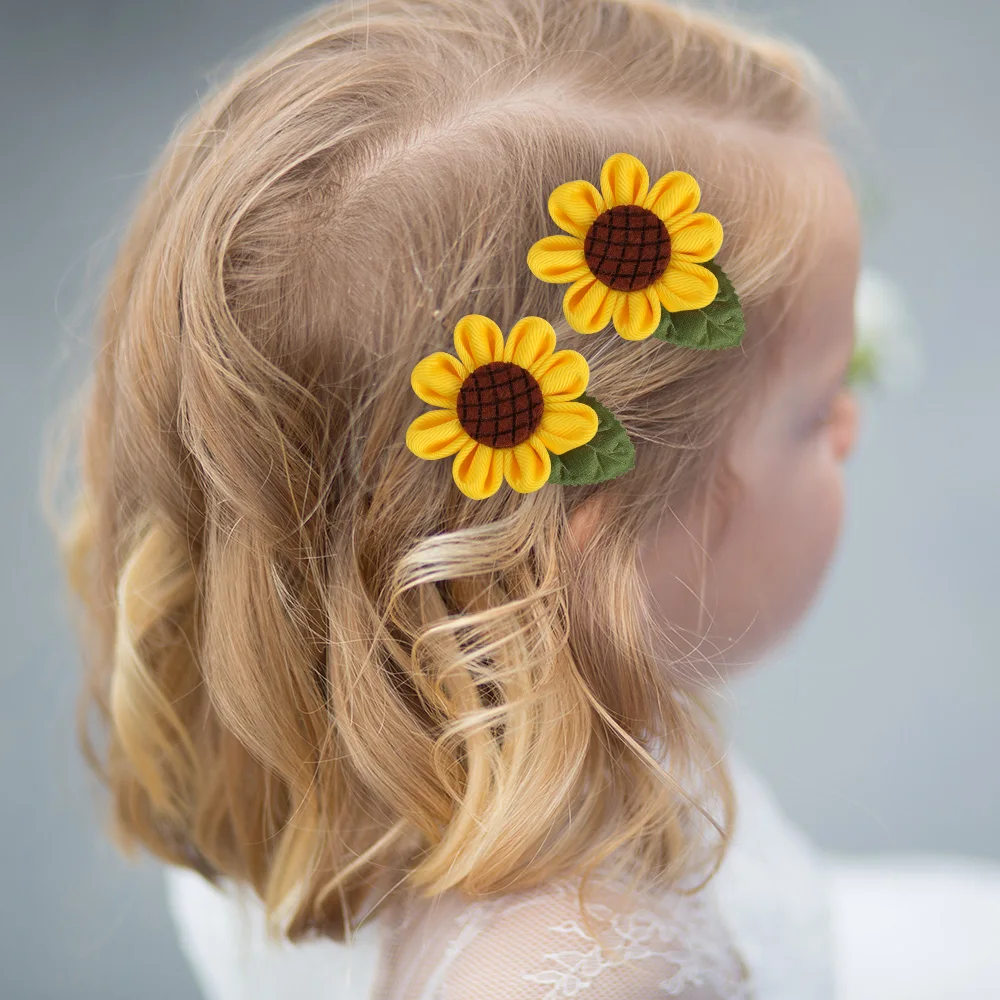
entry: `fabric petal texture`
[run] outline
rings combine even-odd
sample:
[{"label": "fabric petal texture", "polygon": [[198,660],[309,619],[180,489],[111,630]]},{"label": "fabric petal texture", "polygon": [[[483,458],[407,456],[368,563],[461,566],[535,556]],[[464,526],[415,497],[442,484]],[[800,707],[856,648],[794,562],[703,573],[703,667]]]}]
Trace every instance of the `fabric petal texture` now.
[{"label": "fabric petal texture", "polygon": [[464,494],[472,499],[484,499],[494,494],[499,487],[503,478],[503,453],[484,444],[470,438],[454,457],[452,469],[455,483]]},{"label": "fabric petal texture", "polygon": [[663,276],[654,286],[663,307],[670,312],[674,312],[704,308],[714,300],[718,293],[718,280],[714,274],[706,268],[696,264],[683,261],[672,261]]},{"label": "fabric petal texture", "polygon": [[548,209],[550,216],[557,225],[566,232],[581,239],[585,237],[588,230],[597,217],[604,212],[606,207],[602,195],[593,184],[584,180],[575,180],[560,185],[552,192],[548,200]]},{"label": "fabric petal texture", "polygon": [[708,213],[691,213],[667,225],[671,240],[671,259],[698,263],[702,263],[712,259],[719,252],[723,239],[723,231],[720,221]]},{"label": "fabric petal texture", "polygon": [[502,360],[515,364],[530,371],[533,367],[552,355],[556,342],[556,335],[552,325],[541,317],[529,316],[518,321],[510,331],[503,352]]},{"label": "fabric petal texture", "polygon": [[543,238],[535,243],[529,251],[527,258],[528,267],[537,278],[550,283],[564,283],[574,281],[591,273],[585,259],[583,242],[579,237],[561,234]]},{"label": "fabric petal texture", "polygon": [[598,428],[598,415],[592,407],[582,402],[565,401],[559,402],[547,403],[543,417],[535,435],[548,450],[557,455],[562,455],[571,449],[584,445],[594,437]]},{"label": "fabric petal texture", "polygon": [[454,409],[459,390],[468,373],[464,365],[457,359],[446,352],[436,352],[420,361],[411,372],[411,386],[420,399],[434,406]]},{"label": "fabric petal texture", "polygon": [[454,344],[459,357],[469,372],[485,364],[502,359],[503,345],[503,334],[499,327],[491,318],[477,314],[468,314],[458,321],[454,333]]},{"label": "fabric petal texture", "polygon": [[534,435],[530,439],[503,451],[503,471],[504,477],[513,489],[522,493],[532,492],[538,489],[548,480],[551,470],[551,459],[548,451]]},{"label": "fabric petal texture", "polygon": [[654,285],[642,290],[622,294],[614,310],[614,324],[619,335],[628,340],[641,340],[651,335],[660,323],[661,315],[661,304]]},{"label": "fabric petal texture", "polygon": [[614,291],[594,277],[590,275],[573,283],[567,291],[563,300],[563,309],[566,320],[573,329],[580,333],[596,333],[605,328],[611,320],[614,306],[620,293]]},{"label": "fabric petal texture", "polygon": [[600,178],[601,190],[607,209],[621,205],[643,205],[648,193],[649,185],[648,171],[642,162],[633,155],[626,153],[617,153],[607,159],[603,165]]},{"label": "fabric petal texture", "polygon": [[437,409],[420,415],[411,422],[406,433],[406,445],[418,457],[426,459],[436,459],[449,456],[459,451],[470,439],[468,434],[462,427],[454,411]]},{"label": "fabric petal texture", "polygon": [[571,350],[560,350],[530,370],[538,382],[546,402],[574,399],[586,390],[589,379],[589,367],[585,358],[578,352]]},{"label": "fabric petal texture", "polygon": [[644,201],[643,206],[658,216],[668,227],[672,220],[678,219],[695,211],[700,201],[700,188],[697,182],[691,175],[681,171],[671,171],[658,179],[653,185]]}]

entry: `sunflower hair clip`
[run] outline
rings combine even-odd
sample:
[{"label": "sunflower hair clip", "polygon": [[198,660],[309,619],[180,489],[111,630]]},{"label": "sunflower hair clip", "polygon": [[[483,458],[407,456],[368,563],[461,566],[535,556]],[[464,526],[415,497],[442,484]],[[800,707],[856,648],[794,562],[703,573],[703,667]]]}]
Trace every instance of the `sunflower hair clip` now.
[{"label": "sunflower hair clip", "polygon": [[470,314],[460,318],[454,330],[455,356],[441,350],[422,359],[411,372],[411,386],[418,397],[435,408],[412,420],[406,432],[406,447],[423,460],[452,457],[452,476],[460,491],[472,499],[484,499],[495,494],[504,479],[516,492],[531,493],[547,482],[575,485],[600,482],[620,475],[634,466],[634,447],[623,427],[610,412],[586,392],[590,369],[584,356],[574,350],[556,350],[556,334],[551,324],[540,316],[520,318],[505,339],[498,325],[486,315]]},{"label": "sunflower hair clip", "polygon": [[[581,353],[566,349],[557,351],[553,325],[538,315],[521,318],[505,337],[497,324],[486,315],[468,314],[454,327],[455,356],[441,350],[422,359],[411,372],[411,387],[420,399],[436,408],[413,419],[406,432],[406,447],[418,457],[431,460],[452,457],[452,477],[462,493],[473,500],[491,497],[505,480],[518,493],[534,492],[547,482],[571,486],[598,483],[621,475],[635,466],[635,447],[620,421],[586,391],[590,368]],[[548,214],[566,234],[545,237],[532,246],[526,262],[534,275],[550,283],[571,283],[562,303],[569,327],[584,334],[597,333],[612,322],[621,337],[636,341],[651,336],[688,348],[719,349],[739,345],[745,329],[742,308],[732,284],[713,259],[722,244],[722,226],[714,216],[697,211],[701,192],[693,176],[677,170],[663,175],[650,187],[647,168],[633,155],[619,152],[604,161],[599,190],[585,179],[562,184],[549,195]]]},{"label": "sunflower hair clip", "polygon": [[699,184],[690,174],[675,170],[660,176],[651,187],[647,167],[632,154],[616,153],[603,162],[599,190],[587,180],[574,180],[556,187],[548,199],[548,213],[565,234],[544,237],[532,246],[526,260],[533,275],[548,283],[571,283],[563,298],[563,312],[570,327],[583,335],[599,332],[612,322],[617,333],[626,340],[640,340],[652,336],[680,346],[701,349],[723,349],[739,345],[746,328],[741,305],[734,287],[714,258],[722,245],[723,231],[720,221],[709,213],[696,211],[702,198]]}]

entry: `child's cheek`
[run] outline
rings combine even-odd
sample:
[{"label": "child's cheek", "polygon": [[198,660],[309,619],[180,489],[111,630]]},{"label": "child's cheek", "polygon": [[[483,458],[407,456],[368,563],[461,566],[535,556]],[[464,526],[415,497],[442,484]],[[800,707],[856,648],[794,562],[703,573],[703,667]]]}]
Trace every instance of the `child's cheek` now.
[{"label": "child's cheek", "polygon": [[[739,455],[733,468],[741,484],[740,498],[725,520],[729,528],[710,543],[707,565],[700,545],[695,543],[701,521],[693,511],[678,524],[673,516],[664,517],[655,535],[643,549],[642,565],[664,622],[679,627],[704,656],[709,649],[722,651],[715,667],[729,673],[751,665],[786,636],[796,626],[811,605],[835,548],[841,521],[843,499],[840,471],[831,447],[817,434],[790,442],[786,434],[759,435]],[[694,641],[708,629],[708,644]],[[723,514],[713,511],[713,524]]]},{"label": "child's cheek", "polygon": [[843,494],[839,467],[828,444],[814,440],[785,450],[773,460],[767,478],[758,480],[761,492],[755,504],[759,522],[748,532],[755,541],[754,563],[761,568],[759,620],[766,633],[758,636],[769,648],[781,640],[800,622],[814,600],[836,547],[842,519]]},{"label": "child's cheek", "polygon": [[795,490],[788,496],[789,506],[786,523],[789,527],[789,542],[793,543],[793,550],[788,552],[788,577],[790,585],[786,611],[787,627],[791,628],[800,620],[814,600],[834,554],[841,529],[843,509],[843,491],[841,473],[828,441],[824,441],[812,448],[799,466]]}]

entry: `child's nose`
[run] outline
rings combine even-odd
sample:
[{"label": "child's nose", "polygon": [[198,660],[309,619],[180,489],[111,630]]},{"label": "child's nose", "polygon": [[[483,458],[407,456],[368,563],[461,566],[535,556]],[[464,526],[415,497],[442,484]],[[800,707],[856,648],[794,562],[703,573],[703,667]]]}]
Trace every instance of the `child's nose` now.
[{"label": "child's nose", "polygon": [[845,461],[854,449],[858,437],[860,418],[860,411],[857,399],[853,392],[845,387],[835,400],[831,423],[832,442],[835,455],[838,461]]}]

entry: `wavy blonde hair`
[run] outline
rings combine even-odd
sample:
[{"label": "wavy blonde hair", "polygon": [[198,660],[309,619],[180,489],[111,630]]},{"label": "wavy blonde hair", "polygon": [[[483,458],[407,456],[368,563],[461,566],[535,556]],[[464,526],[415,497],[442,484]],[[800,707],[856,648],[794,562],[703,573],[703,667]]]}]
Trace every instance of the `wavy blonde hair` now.
[{"label": "wavy blonde hair", "polygon": [[[79,608],[88,671],[80,715],[82,747],[110,790],[112,831],[118,845],[253,886],[266,905],[271,932],[297,939],[312,930],[343,941],[373,885],[386,897],[406,883],[429,897],[455,886],[473,896],[515,890],[619,856],[640,880],[673,885],[708,859],[714,871],[726,847],[734,807],[708,692],[662,664],[678,635],[655,621],[635,562],[639,537],[663,510],[697,494],[722,465],[727,435],[774,359],[777,304],[802,272],[822,185],[801,165],[823,143],[816,76],[800,52],[664,3],[609,0],[373,0],[317,10],[229,76],[175,131],[146,185],[120,248],[98,313],[96,366],[82,393],[79,484],[72,513],[57,525]],[[711,352],[569,332],[560,312],[564,288],[535,280],[524,262],[530,245],[552,231],[546,197],[562,181],[597,177],[606,156],[624,149],[648,164],[653,177],[672,168],[693,172],[727,235],[720,259],[743,297],[749,324],[743,350]],[[450,463],[417,460],[404,446],[405,427],[424,407],[408,387],[411,368],[431,351],[449,350],[454,323],[468,312],[490,315],[505,331],[526,314],[552,319],[562,342],[588,357],[591,392],[620,417],[638,447],[635,471],[603,484],[466,500],[451,482]],[[601,522],[583,550],[570,543],[568,517],[593,495],[602,497]]]}]

